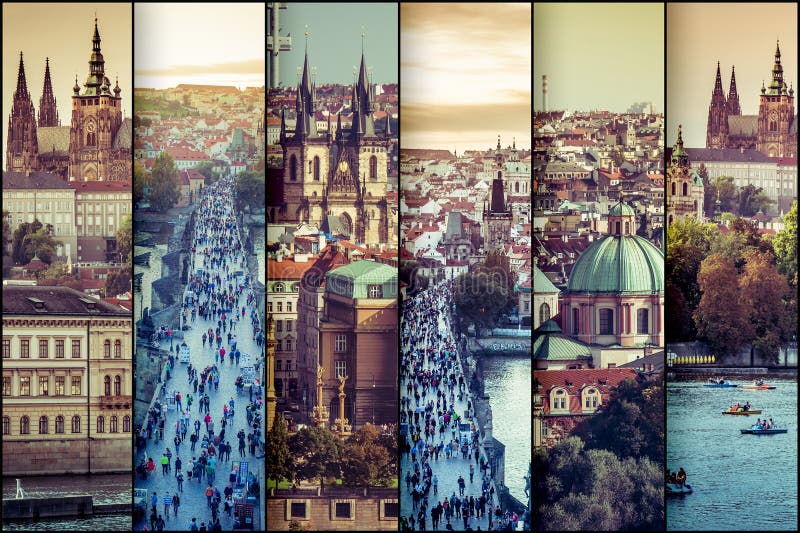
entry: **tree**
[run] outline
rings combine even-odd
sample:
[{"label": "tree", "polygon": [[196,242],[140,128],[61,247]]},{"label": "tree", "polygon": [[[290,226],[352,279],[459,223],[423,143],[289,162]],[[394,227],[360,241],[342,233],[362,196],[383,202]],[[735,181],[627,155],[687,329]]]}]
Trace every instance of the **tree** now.
[{"label": "tree", "polygon": [[388,487],[397,477],[398,466],[397,457],[397,445],[393,446],[391,441],[381,438],[381,433],[378,428],[370,424],[366,424],[354,432],[347,440],[342,448],[342,479],[344,485],[355,487]]},{"label": "tree", "polygon": [[698,277],[698,282],[702,295],[700,302],[693,315],[698,335],[709,343],[715,351],[721,355],[736,355],[740,349],[752,336],[752,327],[748,319],[747,311],[741,304],[738,287],[738,273],[732,260],[719,254],[713,254],[703,260]]},{"label": "tree", "polygon": [[429,281],[427,277],[420,274],[418,271],[420,264],[417,260],[405,260],[401,262],[397,278],[407,284],[407,293],[412,296],[428,288]]},{"label": "tree", "polygon": [[275,488],[277,488],[279,481],[290,476],[290,470],[291,458],[289,454],[287,425],[283,416],[275,416],[271,429],[267,432],[265,441],[266,457],[266,476],[267,480],[272,479],[275,481]]},{"label": "tree", "polygon": [[167,152],[162,152],[156,159],[154,163],[151,177],[152,191],[150,198],[151,207],[156,211],[161,212],[165,212],[176,204],[179,197],[179,192],[180,188],[178,171],[172,158]]},{"label": "tree", "polygon": [[483,262],[477,265],[473,271],[477,273],[484,272],[491,276],[500,284],[506,287],[508,301],[507,302],[507,307],[514,306],[517,302],[515,291],[517,279],[516,273],[512,271],[510,264],[510,258],[504,253],[497,250],[491,250],[487,254]]},{"label": "tree", "polygon": [[493,276],[486,272],[471,273],[463,274],[456,278],[453,294],[453,300],[456,305],[463,329],[471,325],[475,326],[476,336],[480,335],[479,328],[490,328],[496,325],[500,314],[507,304],[508,293],[506,285]]},{"label": "tree", "polygon": [[8,244],[11,240],[11,235],[9,219],[10,215],[7,210],[3,209],[2,212],[3,223],[2,232],[2,238],[3,240],[2,245],[3,251],[2,255],[5,256],[9,255],[8,248]]},{"label": "tree", "polygon": [[104,287],[105,297],[112,297],[130,291],[132,286],[131,268],[122,268],[108,274]]},{"label": "tree", "polygon": [[798,206],[797,200],[795,200],[789,212],[783,216],[784,228],[778,232],[772,242],[773,249],[777,260],[777,265],[781,273],[785,275],[791,284],[796,288],[798,284],[798,228],[797,224]]},{"label": "tree", "polygon": [[301,480],[308,480],[319,479],[320,487],[324,489],[324,478],[329,477],[341,477],[340,458],[340,451],[341,445],[339,439],[328,429],[316,426],[304,428],[289,438],[288,446],[295,463],[292,472],[295,478]]},{"label": "tree", "polygon": [[132,249],[132,214],[128,213],[122,219],[116,233],[117,249],[120,255],[120,263],[130,262]]},{"label": "tree", "polygon": [[216,176],[214,169],[214,163],[210,161],[201,161],[194,169],[205,177],[207,181],[213,180]]},{"label": "tree", "polygon": [[12,235],[12,259],[15,264],[20,265],[28,263],[30,259],[27,258],[26,252],[24,246],[24,239],[29,234],[39,230],[43,225],[35,218],[32,223],[21,223],[14,231]]},{"label": "tree", "polygon": [[714,215],[716,200],[719,198],[722,212],[738,212],[738,205],[737,200],[738,194],[733,177],[725,176],[719,176],[707,183],[704,179],[704,208],[706,216],[710,218]]},{"label": "tree", "polygon": [[43,271],[39,274],[40,279],[56,279],[56,280],[69,275],[68,270],[67,264],[62,261],[56,261],[49,265],[47,269]]},{"label": "tree", "polygon": [[35,256],[48,265],[55,260],[58,243],[52,236],[50,232],[51,226],[43,227],[39,223],[39,229],[33,232],[27,234],[22,238],[21,245],[23,253],[23,261],[19,264],[26,264],[31,261]]},{"label": "tree", "polygon": [[246,206],[252,212],[258,209],[264,209],[265,205],[265,174],[261,172],[244,171],[239,174],[235,185],[235,199],[237,208],[241,210]]},{"label": "tree", "polygon": [[757,187],[751,184],[747,184],[739,189],[739,215],[743,217],[751,217],[755,215],[760,211],[763,213],[767,211],[770,205],[776,203],[768,197],[761,187]]},{"label": "tree", "polygon": [[133,164],[133,199],[134,205],[141,201],[144,196],[144,189],[149,186],[149,178],[143,166],[137,161]]}]

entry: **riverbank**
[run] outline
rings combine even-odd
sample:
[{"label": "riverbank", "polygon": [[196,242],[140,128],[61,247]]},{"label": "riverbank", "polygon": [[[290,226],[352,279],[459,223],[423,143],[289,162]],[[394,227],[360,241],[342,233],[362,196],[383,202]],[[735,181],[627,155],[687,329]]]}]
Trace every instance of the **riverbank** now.
[{"label": "riverbank", "polygon": [[750,380],[759,377],[768,377],[792,379],[796,379],[798,375],[798,368],[770,367],[739,367],[717,366],[704,365],[696,367],[684,366],[679,366],[667,367],[667,379],[707,379],[708,377],[733,376],[740,379]]}]

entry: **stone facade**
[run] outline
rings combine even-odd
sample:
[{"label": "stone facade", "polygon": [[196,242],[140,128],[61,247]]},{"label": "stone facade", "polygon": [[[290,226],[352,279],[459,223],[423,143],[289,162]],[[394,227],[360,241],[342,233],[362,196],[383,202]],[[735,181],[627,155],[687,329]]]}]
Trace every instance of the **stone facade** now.
[{"label": "stone facade", "polygon": [[314,489],[282,490],[271,490],[267,500],[267,529],[273,531],[287,531],[293,522],[300,524],[307,530],[322,531],[397,531],[399,524],[399,493],[397,489],[372,488],[358,489],[337,489],[327,488],[323,490],[318,488]]}]

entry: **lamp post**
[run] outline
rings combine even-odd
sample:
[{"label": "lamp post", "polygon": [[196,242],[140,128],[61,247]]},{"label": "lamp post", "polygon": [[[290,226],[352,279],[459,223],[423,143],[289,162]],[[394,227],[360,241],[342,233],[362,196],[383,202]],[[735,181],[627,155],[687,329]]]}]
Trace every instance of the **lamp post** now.
[{"label": "lamp post", "polygon": [[372,396],[372,424],[374,427],[375,423],[375,418],[374,414],[375,408],[375,378],[373,373],[372,378],[372,387],[373,391]]}]

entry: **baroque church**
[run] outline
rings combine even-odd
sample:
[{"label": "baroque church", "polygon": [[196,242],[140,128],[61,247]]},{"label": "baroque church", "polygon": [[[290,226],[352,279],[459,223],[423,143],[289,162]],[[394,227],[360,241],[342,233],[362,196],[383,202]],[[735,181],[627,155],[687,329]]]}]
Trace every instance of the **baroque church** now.
[{"label": "baroque church", "polygon": [[727,98],[723,90],[719,62],[717,67],[715,84],[708,113],[706,148],[755,149],[769,157],[797,157],[797,127],[794,106],[794,90],[783,81],[783,72],[779,42],[775,54],[771,80],[767,87],[762,83],[758,115],[742,115],[736,85],[734,68],[732,67],[730,85]]},{"label": "baroque church", "polygon": [[44,85],[40,102],[38,122],[26,81],[22,51],[20,55],[18,79],[9,120],[7,147],[7,170],[29,173],[35,171],[52,173],[68,181],[130,181],[132,174],[131,162],[132,122],[122,116],[122,100],[118,83],[112,88],[104,69],[105,63],[100,46],[101,41],[96,18],[88,74],[82,90],[76,76],[73,88],[71,121],[69,126],[61,126],[51,80],[49,58],[46,59]]},{"label": "baroque church", "polygon": [[316,85],[311,79],[307,49],[296,99],[296,124],[293,132],[287,129],[285,110],[281,114],[280,144],[283,152],[282,201],[274,222],[315,224],[324,232],[341,236],[362,244],[386,243],[395,238],[397,231],[391,206],[387,199],[388,173],[388,150],[391,133],[388,114],[382,131],[372,116],[377,109],[375,88],[368,76],[363,48],[359,73],[351,95],[352,122],[349,128],[343,126],[340,112],[333,127],[329,114],[327,132],[319,131],[317,125]]},{"label": "baroque church", "polygon": [[699,220],[703,220],[704,206],[704,185],[702,179],[696,171],[692,169],[688,154],[684,148],[681,131],[681,125],[679,125],[676,143],[673,148],[667,168],[666,178],[667,188],[667,210],[668,216],[667,221],[668,225],[677,220],[690,216],[694,216]]}]

